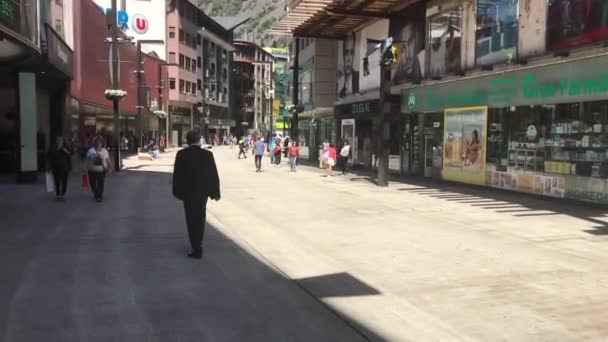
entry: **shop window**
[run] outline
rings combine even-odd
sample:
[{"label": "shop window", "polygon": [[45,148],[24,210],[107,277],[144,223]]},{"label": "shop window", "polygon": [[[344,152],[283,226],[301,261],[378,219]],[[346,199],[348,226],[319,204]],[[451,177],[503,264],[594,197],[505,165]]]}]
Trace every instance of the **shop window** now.
[{"label": "shop window", "polygon": [[493,165],[495,170],[511,173],[539,173],[604,178],[608,178],[608,157],[605,153],[608,149],[608,101],[599,102],[515,107],[490,110],[488,120],[488,148],[487,157],[488,165]]},{"label": "shop window", "polygon": [[175,88],[175,82],[176,82],[175,78],[170,78],[169,81],[169,88],[172,90],[176,89]]},{"label": "shop window", "polygon": [[440,79],[450,73],[456,73],[461,70],[462,20],[462,8],[458,8],[448,10],[434,16],[429,19],[429,31],[430,42],[429,46],[430,54],[430,76],[434,79]]},{"label": "shop window", "polygon": [[63,28],[62,19],[56,19],[55,21],[55,25],[54,27],[55,31],[61,35],[63,35]]},{"label": "shop window", "polygon": [[519,0],[477,0],[477,7],[476,55],[476,61],[477,65],[488,65],[505,62],[512,62],[516,55],[518,36]]},{"label": "shop window", "polygon": [[553,51],[568,50],[583,45],[600,42],[608,40],[608,1],[604,0],[550,0],[548,6],[547,31],[547,43],[548,49]]},{"label": "shop window", "polygon": [[179,80],[179,92],[182,93],[185,91],[185,80]]},{"label": "shop window", "polygon": [[184,43],[185,42],[185,38],[184,31],[181,29],[179,29],[179,41],[180,43]]}]

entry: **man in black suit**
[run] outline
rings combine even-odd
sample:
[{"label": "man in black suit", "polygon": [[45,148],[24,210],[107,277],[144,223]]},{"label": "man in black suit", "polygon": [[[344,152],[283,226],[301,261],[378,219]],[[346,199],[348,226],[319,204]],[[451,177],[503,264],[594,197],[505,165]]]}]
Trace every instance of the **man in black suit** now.
[{"label": "man in black suit", "polygon": [[174,166],[173,179],[173,193],[175,197],[183,201],[184,205],[187,225],[192,251],[187,255],[190,257],[200,259],[203,253],[202,245],[206,215],[206,206],[208,198],[218,201],[220,198],[220,188],[218,172],[216,166],[213,155],[211,152],[201,148],[200,143],[201,137],[199,133],[195,131],[191,131],[187,133],[187,140],[189,147],[179,151],[177,154]]}]

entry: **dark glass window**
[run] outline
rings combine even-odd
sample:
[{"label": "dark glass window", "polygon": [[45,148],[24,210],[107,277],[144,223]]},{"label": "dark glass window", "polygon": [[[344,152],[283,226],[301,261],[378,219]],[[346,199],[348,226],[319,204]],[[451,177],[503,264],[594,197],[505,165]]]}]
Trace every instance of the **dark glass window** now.
[{"label": "dark glass window", "polygon": [[184,43],[185,39],[184,31],[181,28],[179,31],[179,42]]},{"label": "dark glass window", "polygon": [[169,81],[169,88],[171,89],[175,89],[175,82],[176,82],[175,78],[170,78]]},{"label": "dark glass window", "polygon": [[608,40],[608,1],[604,0],[550,0],[548,6],[547,31],[547,43],[548,49],[553,51],[562,50],[566,50],[583,45]]},{"label": "dark glass window", "polygon": [[450,73],[455,73],[461,71],[462,19],[462,8],[455,8],[455,9],[444,11],[434,16],[429,19],[429,31],[430,41],[429,47],[430,53],[430,74],[431,78],[439,79]]},{"label": "dark glass window", "polygon": [[476,46],[476,61],[477,65],[488,65],[505,62],[511,62],[516,56],[518,37],[518,26],[519,0],[478,0],[477,17]]}]

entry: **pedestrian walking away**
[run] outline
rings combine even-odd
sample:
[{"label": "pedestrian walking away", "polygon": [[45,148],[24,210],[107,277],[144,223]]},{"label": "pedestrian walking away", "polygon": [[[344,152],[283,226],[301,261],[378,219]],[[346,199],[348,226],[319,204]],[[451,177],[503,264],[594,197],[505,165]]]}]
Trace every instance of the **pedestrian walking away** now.
[{"label": "pedestrian walking away", "polygon": [[319,159],[319,168],[325,168],[326,166],[327,160],[329,156],[327,152],[329,147],[329,142],[326,140],[324,140],[321,147],[322,151],[320,156]]},{"label": "pedestrian walking away", "polygon": [[65,146],[63,137],[56,137],[56,145],[49,150],[48,155],[48,168],[53,176],[55,192],[57,201],[65,201],[65,194],[67,190],[68,180],[69,174],[72,168],[71,156],[72,152]]},{"label": "pedestrian walking away", "polygon": [[291,168],[291,172],[296,172],[296,168],[298,160],[300,156],[299,147],[298,147],[296,142],[294,141],[289,148],[288,152],[290,163]]},{"label": "pedestrian walking away", "polygon": [[281,163],[281,158],[282,150],[280,146],[281,145],[275,145],[275,146],[272,152],[273,157],[274,161],[276,167],[280,167]]},{"label": "pedestrian walking away", "polygon": [[326,176],[331,177],[332,175],[332,169],[335,165],[336,159],[336,151],[335,147],[333,143],[330,143],[330,144],[327,150],[324,154],[324,158],[326,166]]},{"label": "pedestrian walking away", "polygon": [[264,142],[264,138],[261,138],[255,142],[253,148],[254,156],[255,160],[256,172],[261,172],[262,160],[265,150],[266,147]]},{"label": "pedestrian walking away", "polygon": [[276,146],[277,146],[276,139],[275,139],[271,137],[269,140],[268,145],[268,150],[270,157],[270,162],[271,164],[275,164],[275,155],[274,151]]},{"label": "pedestrian walking away", "polygon": [[247,158],[246,151],[246,147],[245,143],[241,138],[238,143],[239,150],[238,159],[241,159],[241,155],[243,155],[244,158]]},{"label": "pedestrian walking away", "polygon": [[199,259],[203,256],[203,247],[204,233],[206,218],[206,205],[209,198],[218,201],[220,200],[220,184],[219,177],[213,154],[200,146],[200,134],[195,131],[189,131],[186,138],[189,147],[179,151],[176,156],[173,174],[172,190],[175,197],[183,202],[191,250],[187,255],[192,258]]},{"label": "pedestrian walking away", "polygon": [[346,140],[345,140],[341,149],[340,154],[340,165],[342,169],[342,174],[345,175],[347,170],[348,165],[348,161],[351,154],[351,149],[348,141]]},{"label": "pedestrian walking away", "polygon": [[90,185],[95,201],[102,202],[105,183],[105,178],[107,173],[112,171],[111,163],[109,158],[109,154],[107,150],[100,139],[96,139],[94,142],[94,146],[89,149],[86,156],[86,162],[85,166],[88,173]]}]

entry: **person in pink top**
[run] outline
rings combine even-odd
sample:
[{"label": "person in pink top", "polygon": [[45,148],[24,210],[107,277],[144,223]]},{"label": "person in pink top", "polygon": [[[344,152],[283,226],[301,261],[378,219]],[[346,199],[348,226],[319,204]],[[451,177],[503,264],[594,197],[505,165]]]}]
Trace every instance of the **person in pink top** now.
[{"label": "person in pink top", "polygon": [[329,177],[333,176],[332,175],[332,169],[335,165],[337,158],[337,153],[335,147],[333,143],[330,143],[327,152],[326,171],[326,175]]}]

